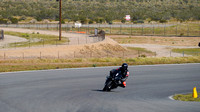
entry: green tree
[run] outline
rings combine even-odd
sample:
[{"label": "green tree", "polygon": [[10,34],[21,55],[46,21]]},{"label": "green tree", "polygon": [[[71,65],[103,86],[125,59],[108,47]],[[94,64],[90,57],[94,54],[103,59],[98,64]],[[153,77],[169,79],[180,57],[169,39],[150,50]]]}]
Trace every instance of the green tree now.
[{"label": "green tree", "polygon": [[7,20],[5,20],[1,18],[0,19],[0,24],[7,24]]},{"label": "green tree", "polygon": [[13,23],[11,24],[17,24],[18,23],[18,19],[16,18],[11,17],[11,18],[8,19]]},{"label": "green tree", "polygon": [[123,23],[127,22],[125,21],[127,20],[123,18],[121,21]]}]

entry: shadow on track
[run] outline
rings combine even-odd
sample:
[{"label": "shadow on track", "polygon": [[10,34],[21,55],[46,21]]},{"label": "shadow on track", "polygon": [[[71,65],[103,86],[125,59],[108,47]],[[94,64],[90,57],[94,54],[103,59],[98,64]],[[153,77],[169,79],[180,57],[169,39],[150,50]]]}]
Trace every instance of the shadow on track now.
[{"label": "shadow on track", "polygon": [[104,91],[99,89],[95,89],[91,91],[103,92],[117,92],[115,91]]}]

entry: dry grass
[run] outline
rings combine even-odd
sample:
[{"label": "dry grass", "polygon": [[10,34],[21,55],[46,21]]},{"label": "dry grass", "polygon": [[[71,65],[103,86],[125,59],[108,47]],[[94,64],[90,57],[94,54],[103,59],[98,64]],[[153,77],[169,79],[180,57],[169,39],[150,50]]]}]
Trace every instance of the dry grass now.
[{"label": "dry grass", "polygon": [[[141,27],[128,27],[115,27],[99,28],[102,29],[107,33],[105,34],[126,35],[143,36],[175,36],[179,37],[188,36],[200,36],[199,29],[199,23],[197,22],[192,23],[194,22],[183,23],[177,24],[177,22],[175,23],[169,23],[173,26],[165,27],[157,27],[155,24],[154,27],[144,27],[142,29],[142,25]],[[143,25],[145,26],[145,24]],[[168,25],[167,23],[166,25]],[[173,24],[175,25],[172,25]]]},{"label": "dry grass", "polygon": [[180,49],[177,48],[176,49],[172,49],[173,52],[182,53],[189,55],[198,56],[200,55],[200,48],[186,48],[182,49],[178,48]]},{"label": "dry grass", "polygon": [[[193,101],[200,102],[200,97],[196,98],[193,98],[192,92],[191,94],[178,94],[172,97],[176,100],[185,101]],[[198,97],[200,94],[200,93],[198,93]]]},{"label": "dry grass", "polygon": [[143,36],[111,36],[113,35],[109,36],[110,37],[119,43],[124,44],[157,44],[162,45],[179,46],[197,46],[200,41],[200,37],[161,37],[149,36],[151,37]]},{"label": "dry grass", "polygon": [[9,47],[13,48],[14,47],[24,47],[35,46],[54,45],[61,44],[69,42],[69,39],[68,38],[64,38],[60,41],[58,40],[58,36],[51,35],[47,35],[36,33],[34,32],[30,34],[28,33],[13,32],[11,31],[5,31],[5,34],[9,35],[16,36],[27,39],[27,41],[25,42],[10,43],[9,46]]},{"label": "dry grass", "polygon": [[182,57],[158,58],[145,58],[141,57],[135,58],[116,58],[112,57],[108,58],[86,58],[66,59],[27,59],[21,60],[23,59],[11,60],[0,60],[0,72],[6,72],[32,70],[40,70],[51,69],[70,68],[89,67],[109,66],[120,66],[122,62],[123,64],[124,62],[128,63],[130,65],[141,65],[160,64],[171,64],[190,63],[200,63],[200,57],[198,56],[196,57]]}]

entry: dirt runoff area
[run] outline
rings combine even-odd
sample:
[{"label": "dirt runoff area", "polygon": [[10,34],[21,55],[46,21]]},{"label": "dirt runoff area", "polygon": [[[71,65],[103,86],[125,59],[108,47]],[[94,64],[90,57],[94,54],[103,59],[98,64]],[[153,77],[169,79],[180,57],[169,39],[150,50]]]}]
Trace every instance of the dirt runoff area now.
[{"label": "dirt runoff area", "polygon": [[136,36],[118,35],[111,35],[107,37],[109,37],[113,39],[119,43],[120,43],[121,46],[128,47],[135,47],[144,48],[153,52],[155,52],[156,56],[159,57],[177,57],[188,56],[188,55],[177,53],[171,52],[172,49],[177,48],[199,48],[198,43],[199,45],[200,39],[200,37],[167,37],[149,36]]},{"label": "dirt runoff area", "polygon": [[107,38],[103,41],[99,42],[90,44],[80,45],[67,45],[53,46],[43,47],[25,48],[20,48],[14,49],[16,48],[10,49],[1,49],[0,52],[0,58],[3,59],[3,58],[5,59],[26,58],[81,58],[100,57],[105,57],[109,55],[114,55],[118,56],[116,52],[122,51],[120,52],[126,51],[126,49],[122,47],[117,43],[111,39]]},{"label": "dirt runoff area", "polygon": [[[105,40],[99,42],[95,41],[93,41],[92,37],[91,39],[88,43],[84,43],[84,42],[80,45],[76,45],[77,41],[77,37],[87,37],[86,35],[80,34],[74,34],[64,33],[63,36],[68,37],[72,43],[70,45],[50,46],[42,47],[20,48],[4,49],[0,49],[0,59],[16,59],[39,58],[89,58],[93,57],[97,58],[104,57],[137,57],[141,55],[141,54],[148,57],[149,56],[164,57],[168,57],[172,56],[179,57],[183,55],[176,53],[171,53],[171,49],[174,48],[199,48],[196,46],[199,41],[200,43],[200,37],[152,37],[142,36],[138,37],[119,35],[115,36],[107,36]],[[37,30],[23,29],[7,28],[4,30],[8,31],[23,32],[25,33],[40,32],[40,34],[58,35],[58,32],[52,31],[43,31]],[[137,47],[144,48],[150,51],[152,51],[152,53],[148,52],[141,52],[138,50],[130,50],[125,47]],[[26,40],[20,40],[20,38],[16,40],[24,41]],[[17,37],[12,37],[16,39]],[[12,42],[12,39],[9,41]],[[82,42],[81,40],[78,41]],[[1,44],[5,42],[0,43]]]},{"label": "dirt runoff area", "polygon": [[151,36],[135,36],[119,35],[109,35],[111,36],[107,36],[113,39],[119,43],[122,44],[151,44],[158,45],[175,46],[184,46],[189,47],[193,46],[194,47],[198,47],[198,45],[200,41],[200,37],[167,37]]},{"label": "dirt runoff area", "polygon": [[[63,36],[68,37],[69,37],[71,44],[71,45],[48,46],[44,47],[38,47],[24,48],[0,49],[0,59],[18,59],[37,58],[88,58],[95,57],[93,58],[108,57],[138,57],[138,51],[134,50],[130,50],[126,48],[121,46],[116,42],[109,38],[107,38],[104,40],[99,42],[95,41],[92,40],[95,40],[91,37],[89,37],[91,41],[87,41],[87,43],[83,42],[85,41],[79,40],[81,44],[77,45],[77,38],[81,37],[82,38],[86,37],[85,34],[77,34],[63,33]],[[52,31],[44,31],[27,29],[11,28],[4,28],[5,31],[10,31],[27,33],[38,32],[41,34],[58,35],[58,32]],[[143,55],[148,56],[153,56],[153,54],[152,53],[144,52]],[[16,36],[15,39],[13,40],[16,40]],[[139,53],[142,54],[142,52]]]}]

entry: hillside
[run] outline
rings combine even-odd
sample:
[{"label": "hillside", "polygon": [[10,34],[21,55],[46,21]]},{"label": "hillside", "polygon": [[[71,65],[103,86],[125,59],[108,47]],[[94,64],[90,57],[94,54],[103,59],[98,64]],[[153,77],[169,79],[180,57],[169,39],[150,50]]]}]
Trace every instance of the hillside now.
[{"label": "hillside", "polygon": [[[180,21],[193,20],[200,20],[200,0],[62,0],[62,11],[63,19],[67,19],[69,21],[81,21],[84,23],[91,22],[89,23],[95,22],[99,23],[106,22],[108,23],[114,20],[123,20],[126,14],[131,15],[131,20],[137,20],[160,21],[165,21],[170,19],[175,18]],[[58,12],[59,6],[57,0],[0,0],[0,19],[9,20],[11,18],[18,16],[17,20],[23,20],[28,17],[32,17],[40,21],[44,19],[58,20]]]}]

